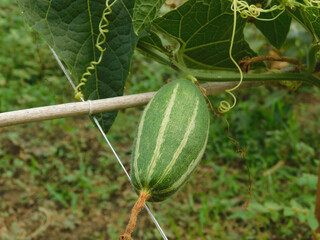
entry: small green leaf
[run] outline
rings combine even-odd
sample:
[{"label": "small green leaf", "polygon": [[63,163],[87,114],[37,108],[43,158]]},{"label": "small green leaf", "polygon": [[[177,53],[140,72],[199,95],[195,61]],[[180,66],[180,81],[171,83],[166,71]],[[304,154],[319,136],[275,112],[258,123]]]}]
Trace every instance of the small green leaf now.
[{"label": "small green leaf", "polygon": [[292,208],[302,209],[303,208],[295,199],[291,199],[290,202],[290,206],[291,204]]},{"label": "small green leaf", "polygon": [[285,207],[284,210],[284,216],[289,217],[290,216],[294,216],[295,214],[295,213],[292,208],[293,207]]},{"label": "small green leaf", "polygon": [[308,219],[308,224],[312,230],[316,230],[318,228],[319,224],[316,218],[314,213],[310,211],[309,212],[308,217],[307,221]]},{"label": "small green leaf", "polygon": [[69,208],[69,205],[65,199],[62,193],[56,191],[55,186],[56,185],[52,185],[48,183],[47,185],[46,183],[46,188],[48,192],[55,201],[57,201],[64,206],[64,207]]},{"label": "small green leaf", "polygon": [[306,214],[302,213],[303,212],[298,212],[297,215],[300,223],[302,223],[306,222],[307,218]]},{"label": "small green leaf", "polygon": [[277,222],[279,218],[280,214],[278,213],[280,212],[274,211],[272,212],[271,213],[271,219],[275,222]]},{"label": "small green leaf", "polygon": [[269,209],[265,206],[261,204],[257,203],[251,203],[249,207],[249,210],[256,211],[262,213],[268,213],[269,211]]},{"label": "small green leaf", "polygon": [[297,185],[302,186],[306,186],[310,188],[311,189],[317,190],[316,189],[318,178],[318,176],[313,174],[309,174],[308,172],[308,174],[304,173],[301,177],[297,178],[296,178],[295,182],[296,180]]},{"label": "small green leaf", "polygon": [[156,17],[162,5],[163,5],[166,0],[137,0],[135,1],[133,18],[133,24],[134,30],[137,35],[142,31],[147,28]]},{"label": "small green leaf", "polygon": [[170,55],[171,55],[169,50],[164,47],[160,38],[154,31],[150,31],[147,35],[140,38],[138,44],[139,44],[147,45],[169,56]]},{"label": "small green leaf", "polygon": [[284,208],[280,205],[276,203],[272,202],[265,202],[264,206],[270,211],[278,211],[283,209]]},{"label": "small green leaf", "polygon": [[253,215],[255,215],[250,213],[252,212],[242,211],[237,211],[235,212],[229,216],[228,215],[228,219],[239,219],[246,220],[250,218],[252,214]]},{"label": "small green leaf", "polygon": [[300,3],[296,2],[295,4],[295,8],[294,9],[286,8],[287,13],[292,16],[296,20],[312,35],[316,42],[319,42],[320,38],[320,9],[319,7],[311,6],[306,6]]},{"label": "small green leaf", "polygon": [[170,59],[172,56],[172,50],[170,50],[164,47],[160,38],[154,31],[150,31],[147,35],[140,38],[137,45],[137,49],[141,51],[142,53],[148,57],[150,57],[162,64],[167,65],[171,65]]},{"label": "small green leaf", "polygon": [[317,64],[318,55],[320,51],[320,46],[318,44],[314,44],[309,48],[308,57],[307,65],[308,67],[308,72],[311,73],[315,71]]}]

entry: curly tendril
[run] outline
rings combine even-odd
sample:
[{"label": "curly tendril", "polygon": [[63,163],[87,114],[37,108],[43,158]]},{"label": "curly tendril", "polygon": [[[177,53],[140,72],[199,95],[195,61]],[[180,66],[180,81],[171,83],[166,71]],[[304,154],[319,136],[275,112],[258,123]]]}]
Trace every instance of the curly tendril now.
[{"label": "curly tendril", "polygon": [[240,67],[233,57],[232,55],[232,51],[234,43],[235,33],[236,33],[237,17],[237,13],[238,9],[237,4],[237,0],[233,0],[233,3],[231,7],[234,12],[234,16],[233,29],[232,33],[230,46],[229,51],[229,56],[231,60],[237,68],[240,74],[240,80],[238,84],[234,87],[230,89],[226,90],[226,91],[233,99],[234,100],[232,106],[228,101],[224,100],[220,102],[220,106],[218,107],[218,111],[221,113],[225,113],[227,112],[235,106],[237,101],[235,95],[231,92],[237,89],[242,83],[243,79],[243,75],[242,71]]},{"label": "curly tendril", "polygon": [[[232,93],[241,85],[243,81],[243,73],[239,65],[235,60],[232,55],[237,23],[237,13],[239,13],[242,18],[254,17],[255,18],[262,21],[271,21],[275,19],[282,14],[285,9],[285,4],[279,5],[275,5],[268,9],[264,9],[254,5],[249,5],[246,1],[240,0],[233,0],[231,7],[234,16],[233,27],[229,51],[229,56],[231,60],[238,69],[240,75],[240,79],[238,84],[234,87],[225,91],[234,99],[232,104],[225,100],[221,101],[218,110],[221,113],[225,113],[232,109],[236,105],[237,101],[236,96]],[[261,13],[266,13],[275,11],[280,10],[279,14],[273,18],[269,19],[263,19],[259,17]]]},{"label": "curly tendril", "polygon": [[308,6],[313,6],[320,7],[320,1],[318,0],[304,0],[304,3]]},{"label": "curly tendril", "polygon": [[[269,8],[265,9],[262,8],[252,4],[250,6],[246,1],[240,0],[234,0],[232,5],[231,8],[234,12],[235,7],[237,10],[237,12],[239,12],[241,17],[244,18],[253,17],[259,20],[268,21],[272,21],[283,13],[285,9],[285,5],[281,4],[282,5],[275,5]],[[260,14],[263,13],[267,13],[272,12],[277,10],[279,10],[281,11],[278,15],[271,19],[265,19],[259,18]]]},{"label": "curly tendril", "polygon": [[104,52],[107,50],[101,46],[106,42],[106,33],[110,32],[108,31],[109,22],[107,18],[108,15],[112,14],[112,8],[113,4],[115,4],[117,0],[116,0],[111,4],[109,4],[109,0],[106,0],[106,7],[103,12],[102,15],[99,25],[99,34],[98,34],[95,46],[98,50],[100,53],[99,59],[97,61],[95,60],[91,61],[85,72],[81,77],[80,81],[75,90],[75,98],[79,100],[84,97],[83,92],[82,94],[81,87],[83,86],[87,83],[88,79],[88,77],[92,75],[92,71],[96,70],[96,66],[100,64],[102,60]]},{"label": "curly tendril", "polygon": [[[239,13],[242,18],[254,17],[256,19],[262,21],[272,21],[279,17],[285,10],[285,7],[294,8],[295,2],[294,0],[282,0],[280,5],[274,5],[269,8],[265,9],[255,5],[249,5],[246,1],[240,0],[232,0],[231,9],[233,12],[233,27],[231,39],[230,41],[229,56],[231,60],[234,64],[238,70],[240,75],[239,83],[234,87],[225,91],[234,99],[232,104],[225,100],[221,101],[218,110],[221,113],[225,113],[232,109],[236,105],[237,101],[236,96],[232,93],[242,84],[243,80],[243,73],[239,65],[232,56],[232,52],[234,43],[237,24],[237,14]],[[194,82],[198,80],[192,75],[196,75],[196,73],[190,69],[187,68],[183,60],[183,56],[177,50],[174,54],[174,56],[171,60],[173,65],[180,69],[184,73],[186,78]],[[259,18],[261,13],[269,13],[275,11],[280,11],[275,17],[267,19]],[[305,4],[309,6],[320,5],[320,0],[304,0]],[[282,84],[288,86],[293,90],[297,89],[300,84],[299,82],[291,84],[283,81]]]}]

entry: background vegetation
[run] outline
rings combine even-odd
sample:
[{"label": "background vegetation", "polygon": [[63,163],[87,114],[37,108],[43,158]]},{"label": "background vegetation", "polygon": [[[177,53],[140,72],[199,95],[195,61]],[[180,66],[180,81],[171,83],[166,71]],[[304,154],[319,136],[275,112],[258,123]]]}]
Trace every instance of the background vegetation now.
[{"label": "background vegetation", "polygon": [[[318,166],[320,158],[318,117],[320,112],[320,89],[303,85],[296,93],[280,85],[243,90],[237,92],[238,106],[226,115],[231,127],[230,135],[237,139],[247,154],[246,160],[241,159],[234,144],[226,138],[226,123],[213,116],[209,142],[205,156],[197,172],[181,191],[165,202],[157,204],[150,204],[158,220],[170,239],[309,239],[316,224],[314,217],[314,209]],[[137,197],[111,152],[98,132],[87,117],[62,119],[0,129],[0,239],[8,240],[25,239],[116,239],[126,226],[131,208]],[[72,90],[43,41],[27,27],[14,0],[1,0],[0,8],[0,112],[74,101]],[[176,77],[172,71],[151,61],[136,53],[132,65],[132,71],[126,87],[126,94],[156,90],[170,78]],[[142,108],[121,111],[110,132],[109,137],[129,171],[132,141],[136,125]],[[310,39],[297,40],[296,37],[304,33],[293,23],[285,54],[303,59]],[[142,212],[134,235],[135,239],[161,239],[146,212]],[[247,35],[257,39],[253,48],[270,53],[271,49],[255,29],[247,28]],[[219,100],[229,96],[222,94],[211,98],[213,104],[218,105]],[[248,169],[252,180],[250,185]]]}]

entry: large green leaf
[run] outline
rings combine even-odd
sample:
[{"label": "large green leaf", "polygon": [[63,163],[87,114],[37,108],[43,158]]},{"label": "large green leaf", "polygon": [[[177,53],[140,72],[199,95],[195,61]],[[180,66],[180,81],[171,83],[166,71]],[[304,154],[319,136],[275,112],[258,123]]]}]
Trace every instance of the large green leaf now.
[{"label": "large green leaf", "polygon": [[[255,26],[259,29],[262,33],[270,42],[273,46],[279,49],[281,48],[285,41],[287,37],[290,27],[292,18],[286,13],[284,12],[274,20],[272,21],[264,21],[258,20],[254,21]],[[262,14],[258,17],[260,18],[265,19],[271,19],[277,16],[280,12],[281,11],[273,11],[269,13],[260,13]]]},{"label": "large green leaf", "polygon": [[133,20],[134,29],[137,34],[142,31],[150,25],[153,20],[157,15],[161,7],[164,3],[167,0],[136,0],[135,2]]},{"label": "large green leaf", "polygon": [[[95,45],[96,39],[99,32],[98,27],[105,5],[105,0],[93,0],[89,1],[77,0],[56,0],[52,1],[34,0],[18,0],[20,6],[31,27],[40,33],[66,64],[74,80],[78,82],[92,60],[97,60],[100,54]],[[81,88],[86,99],[100,99],[122,95],[124,86],[129,70],[131,58],[137,42],[137,38],[133,30],[131,16],[134,4],[134,0],[118,0],[112,7],[113,12],[108,16],[110,32],[106,34],[107,42],[102,46],[108,49],[104,53],[103,59],[89,78],[87,84]],[[116,112],[112,113],[107,113],[96,115],[105,132],[108,131],[116,116]]]},{"label": "large green leaf", "polygon": [[[231,2],[224,0],[190,0],[178,8],[154,20],[153,24],[157,29],[179,41],[180,47],[178,54],[184,63],[188,68],[209,69],[235,69],[234,65],[230,59],[229,54],[230,40],[232,35],[233,23],[233,13],[230,8]],[[232,54],[236,61],[238,61],[245,57],[249,57],[256,56],[244,39],[243,33],[243,29],[247,21],[238,16],[237,21],[237,29]]]},{"label": "large green leaf", "polygon": [[288,14],[290,15],[296,20],[303,26],[304,26],[307,31],[310,32],[316,42],[320,42],[320,9],[319,7],[311,6],[305,6],[304,4],[300,3],[295,3],[295,7],[292,9],[288,7],[286,9]]}]

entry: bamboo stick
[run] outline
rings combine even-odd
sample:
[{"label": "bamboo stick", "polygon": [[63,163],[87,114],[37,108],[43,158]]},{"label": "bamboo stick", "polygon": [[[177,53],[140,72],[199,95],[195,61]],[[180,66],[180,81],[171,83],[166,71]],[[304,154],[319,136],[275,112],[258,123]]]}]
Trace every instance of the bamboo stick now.
[{"label": "bamboo stick", "polygon": [[[157,92],[149,92],[145,93],[111,98],[82,102],[78,102],[63,104],[20,110],[2,113],[0,113],[0,127],[4,127],[21,124],[40,121],[69,117],[88,115],[90,112],[90,104],[91,106],[92,114],[107,112],[146,105]],[[200,85],[206,89],[207,95],[211,95],[221,93],[237,84],[237,82],[213,82]],[[260,81],[262,82],[244,82],[239,89],[244,88],[255,87],[267,84],[268,82]]]}]

